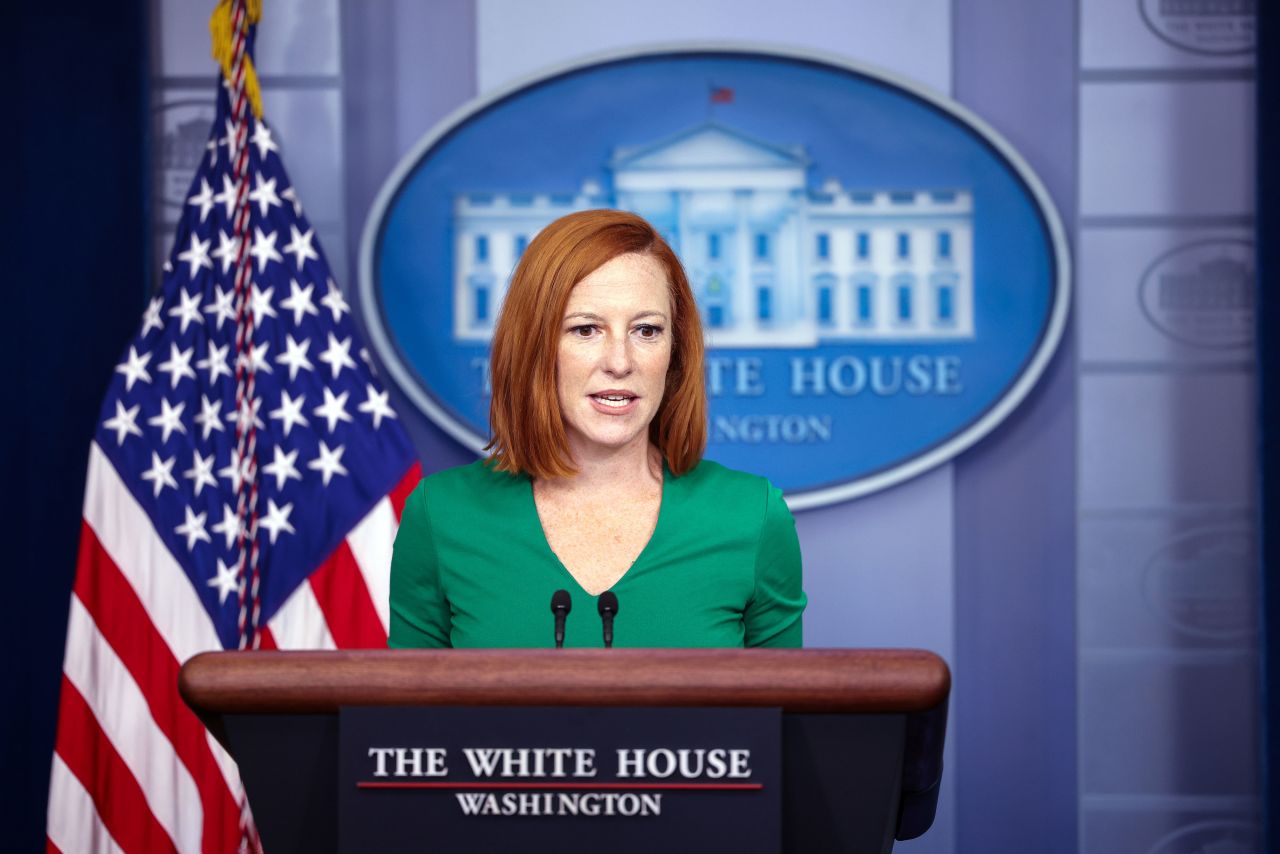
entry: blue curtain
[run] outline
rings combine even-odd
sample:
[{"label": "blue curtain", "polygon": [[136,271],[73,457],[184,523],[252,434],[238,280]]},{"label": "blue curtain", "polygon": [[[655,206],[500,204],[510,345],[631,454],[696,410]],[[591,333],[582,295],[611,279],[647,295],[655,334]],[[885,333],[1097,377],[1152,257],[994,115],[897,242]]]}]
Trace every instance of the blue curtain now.
[{"label": "blue curtain", "polygon": [[123,345],[138,322],[147,288],[151,238],[147,229],[148,46],[146,3],[18,3],[6,12],[8,81],[13,152],[6,160],[5,235],[3,361],[4,379],[3,456],[5,541],[8,547],[3,573],[7,610],[0,622],[1,678],[6,700],[0,706],[0,749],[9,784],[3,800],[7,851],[38,851],[44,848],[46,798],[54,738],[65,629],[76,557],[87,451],[103,393]]},{"label": "blue curtain", "polygon": [[1280,241],[1280,167],[1274,156],[1280,141],[1280,12],[1273,3],[1259,3],[1258,8],[1257,112],[1257,215],[1258,250],[1257,303],[1257,348],[1259,393],[1260,479],[1260,567],[1263,598],[1262,677],[1263,717],[1263,804],[1266,851],[1280,850],[1280,578],[1276,577],[1280,562],[1280,437],[1275,426],[1280,424],[1280,342],[1275,333],[1280,324]]}]

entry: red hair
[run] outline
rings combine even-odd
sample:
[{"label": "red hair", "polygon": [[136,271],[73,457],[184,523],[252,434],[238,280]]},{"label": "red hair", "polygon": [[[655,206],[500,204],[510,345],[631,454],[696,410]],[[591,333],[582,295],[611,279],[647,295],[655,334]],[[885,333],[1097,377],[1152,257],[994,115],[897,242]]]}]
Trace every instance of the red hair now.
[{"label": "red hair", "polygon": [[526,473],[535,478],[569,476],[577,471],[568,455],[567,437],[557,395],[557,359],[562,319],[572,288],[605,263],[621,255],[633,253],[654,257],[666,271],[672,307],[672,352],[663,399],[650,426],[650,440],[659,448],[671,472],[679,477],[699,462],[706,445],[706,406],[703,335],[696,304],[681,263],[662,236],[643,218],[624,211],[601,209],[568,214],[545,227],[528,246],[512,278],[493,336],[490,363],[492,393],[490,409],[491,440],[487,446],[496,470]]}]

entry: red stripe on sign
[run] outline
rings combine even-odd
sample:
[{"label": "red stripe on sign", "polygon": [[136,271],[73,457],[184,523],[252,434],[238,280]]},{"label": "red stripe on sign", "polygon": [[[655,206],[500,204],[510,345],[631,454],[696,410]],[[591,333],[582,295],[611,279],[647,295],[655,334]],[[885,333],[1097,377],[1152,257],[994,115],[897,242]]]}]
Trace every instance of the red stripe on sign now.
[{"label": "red stripe on sign", "polygon": [[360,569],[345,539],[329,558],[310,577],[309,581],[335,644],[340,649],[361,649],[386,648],[387,638]]},{"label": "red stripe on sign", "polygon": [[62,678],[56,752],[90,795],[105,826],[123,850],[153,852],[176,851],[173,841],[152,814],[139,784],[100,727],[90,708],[74,685],[65,676]]},{"label": "red stripe on sign", "polygon": [[175,752],[195,781],[203,807],[202,851],[223,852],[235,849],[240,839],[238,806],[212,753],[203,725],[177,694],[179,666],[132,587],[103,548],[91,526],[83,522],[75,592],[92,617],[100,633],[129,671],[145,698],[156,725],[172,743]]},{"label": "red stripe on sign", "polygon": [[356,788],[375,789],[441,789],[460,790],[493,789],[524,790],[570,790],[593,791],[632,790],[740,791],[758,791],[763,789],[763,785],[758,783],[725,784],[673,783],[598,783],[591,784],[546,782],[542,783],[526,782],[466,782],[454,783],[432,782],[397,782],[359,781]]},{"label": "red stripe on sign", "polygon": [[59,848],[54,844],[52,840],[46,837],[46,854],[63,854]]},{"label": "red stripe on sign", "polygon": [[388,496],[392,503],[397,520],[402,516],[404,506],[410,494],[421,479],[422,475],[420,463],[415,462],[410,468],[406,474]]}]

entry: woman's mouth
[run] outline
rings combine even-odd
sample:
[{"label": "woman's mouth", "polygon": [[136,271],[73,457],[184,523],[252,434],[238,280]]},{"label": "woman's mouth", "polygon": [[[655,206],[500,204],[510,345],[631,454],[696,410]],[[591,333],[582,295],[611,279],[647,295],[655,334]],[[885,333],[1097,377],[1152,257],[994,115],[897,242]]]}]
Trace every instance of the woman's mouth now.
[{"label": "woman's mouth", "polygon": [[608,391],[588,395],[597,410],[611,414],[622,414],[633,409],[638,398],[629,392],[615,391]]}]

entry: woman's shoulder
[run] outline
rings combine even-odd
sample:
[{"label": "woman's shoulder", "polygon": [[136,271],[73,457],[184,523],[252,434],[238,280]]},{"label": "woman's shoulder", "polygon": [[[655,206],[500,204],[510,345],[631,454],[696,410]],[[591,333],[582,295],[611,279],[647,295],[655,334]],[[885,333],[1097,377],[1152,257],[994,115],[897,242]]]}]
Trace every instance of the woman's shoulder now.
[{"label": "woman's shoulder", "polygon": [[488,459],[480,459],[471,463],[439,470],[422,478],[414,491],[420,501],[425,501],[434,506],[447,506],[470,505],[476,502],[488,503],[504,493],[511,493],[523,486],[526,479],[522,476],[496,470]]},{"label": "woman's shoulder", "polygon": [[687,494],[696,499],[701,498],[714,502],[725,509],[760,510],[774,497],[781,498],[781,493],[766,477],[730,468],[709,459],[703,459],[687,472],[674,480]]},{"label": "woman's shoulder", "polygon": [[709,459],[702,459],[680,479],[689,479],[689,484],[694,484],[749,491],[773,488],[771,482],[765,477],[728,467]]}]

